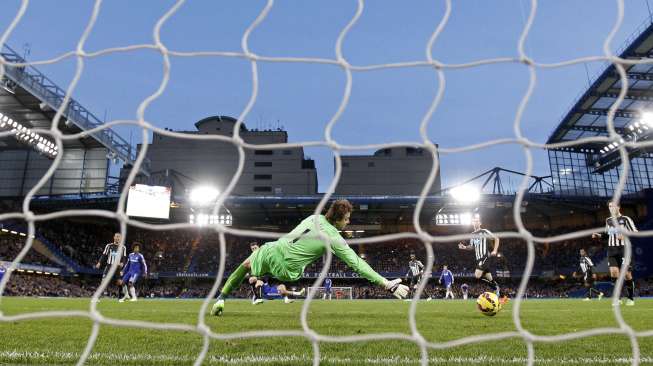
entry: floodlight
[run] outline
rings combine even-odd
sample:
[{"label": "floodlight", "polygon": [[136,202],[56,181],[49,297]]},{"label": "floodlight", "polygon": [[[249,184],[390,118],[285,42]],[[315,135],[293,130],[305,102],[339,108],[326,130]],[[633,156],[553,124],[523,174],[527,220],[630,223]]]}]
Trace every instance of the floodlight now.
[{"label": "floodlight", "polygon": [[653,112],[643,112],[645,113],[642,113],[640,120],[641,118],[642,123],[651,126],[653,126]]},{"label": "floodlight", "polygon": [[472,214],[470,213],[461,213],[459,217],[460,217],[460,224],[463,225],[471,225],[472,219]]},{"label": "floodlight", "polygon": [[459,186],[452,188],[449,192],[450,196],[455,200],[460,203],[472,203],[477,202],[480,198],[480,191],[472,186]]},{"label": "floodlight", "polygon": [[218,196],[220,192],[215,188],[207,186],[199,187],[192,189],[189,196],[190,201],[197,204],[207,204],[213,202]]}]

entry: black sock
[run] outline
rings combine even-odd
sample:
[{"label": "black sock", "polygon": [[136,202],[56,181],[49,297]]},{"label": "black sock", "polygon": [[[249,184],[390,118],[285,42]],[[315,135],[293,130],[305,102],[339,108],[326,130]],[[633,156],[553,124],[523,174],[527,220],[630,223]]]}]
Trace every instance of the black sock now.
[{"label": "black sock", "polygon": [[500,288],[497,282],[493,279],[494,280],[489,280],[485,278],[480,278],[479,280],[483,282],[489,286],[493,288],[497,295],[498,296],[499,296]]},{"label": "black sock", "polygon": [[633,300],[634,300],[634,289],[635,287],[634,280],[630,279],[632,280],[626,280],[624,285],[626,286],[627,294],[628,299]]},{"label": "black sock", "polygon": [[591,299],[592,297],[592,290],[594,290],[590,287],[587,287],[586,298]]}]

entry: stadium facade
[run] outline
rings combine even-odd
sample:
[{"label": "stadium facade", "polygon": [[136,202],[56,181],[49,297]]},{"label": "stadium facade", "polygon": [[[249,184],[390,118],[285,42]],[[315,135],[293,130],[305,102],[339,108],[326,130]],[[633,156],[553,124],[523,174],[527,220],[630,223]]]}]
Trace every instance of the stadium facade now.
[{"label": "stadium facade", "polygon": [[[398,196],[407,195],[411,196],[420,194],[431,170],[433,162],[431,154],[427,151],[420,148],[408,147],[396,147],[378,150],[372,155],[348,155],[342,156],[342,175],[334,193],[345,196],[356,195],[389,195]],[[436,180],[429,190],[428,195],[439,194],[441,190],[440,175],[438,170]]]},{"label": "stadium facade", "polygon": [[[9,132],[13,134],[0,139],[0,197],[18,197],[23,196],[32,189],[50,167],[52,160],[60,152],[51,136],[31,129],[50,129],[57,109],[61,107],[65,98],[65,91],[35,67],[6,65],[0,83],[0,132]],[[136,153],[127,142],[112,129],[108,128],[74,139],[62,140],[63,154],[61,163],[52,176],[36,194],[41,195],[84,194],[105,192],[109,183],[109,169],[110,161],[134,162]],[[92,129],[105,123],[71,97],[58,122],[58,129],[65,135],[74,134]],[[25,59],[7,45],[2,45],[0,53],[6,62],[25,63]],[[147,175],[147,163],[141,170]]]},{"label": "stadium facade", "polygon": [[[546,143],[560,143],[600,136],[608,136],[608,111],[616,101],[622,87],[628,87],[624,101],[617,108],[614,115],[614,130],[619,136],[609,143],[586,142],[569,147],[550,149],[548,154],[555,195],[562,196],[608,197],[612,195],[622,173],[621,160],[617,147],[629,142],[640,142],[649,140],[653,132],[653,64],[624,65],[628,85],[622,85],[618,72],[612,64],[607,65],[590,86],[574,103]],[[631,169],[628,173],[624,193],[631,194],[653,187],[653,155],[649,149],[627,147]],[[653,56],[653,24],[647,20],[642,30],[638,31],[620,54],[621,58],[634,61]]]},{"label": "stadium facade", "polygon": [[[208,185],[224,190],[236,172],[239,158],[238,150],[234,144],[222,141],[212,140],[181,139],[153,133],[152,143],[148,146],[147,155],[154,181],[142,175],[138,181],[157,184],[156,176],[165,177],[169,182],[162,182],[172,186],[174,195],[183,195],[185,191],[200,185]],[[242,196],[265,195],[311,195],[317,193],[317,175],[314,160],[306,158],[302,147],[278,149],[245,149],[245,168],[232,194]],[[211,116],[195,123],[196,131],[175,131],[189,135],[211,135],[232,136],[236,119],[225,116]],[[247,143],[256,145],[288,143],[288,132],[281,130],[250,130],[242,123],[239,136]]]}]

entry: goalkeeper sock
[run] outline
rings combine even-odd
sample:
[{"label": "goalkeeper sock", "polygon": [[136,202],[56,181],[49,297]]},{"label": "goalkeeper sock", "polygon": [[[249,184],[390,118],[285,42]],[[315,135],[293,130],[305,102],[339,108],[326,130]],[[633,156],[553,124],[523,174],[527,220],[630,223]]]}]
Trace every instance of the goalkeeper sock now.
[{"label": "goalkeeper sock", "polygon": [[635,287],[634,280],[630,279],[632,280],[626,280],[625,283],[627,294],[628,299],[633,300],[634,298],[634,289]]},{"label": "goalkeeper sock", "polygon": [[232,292],[234,288],[239,286],[242,282],[246,276],[248,272],[248,270],[245,266],[241,264],[236,269],[228,278],[223,287],[219,296],[218,295],[218,300],[222,300],[226,298]]}]

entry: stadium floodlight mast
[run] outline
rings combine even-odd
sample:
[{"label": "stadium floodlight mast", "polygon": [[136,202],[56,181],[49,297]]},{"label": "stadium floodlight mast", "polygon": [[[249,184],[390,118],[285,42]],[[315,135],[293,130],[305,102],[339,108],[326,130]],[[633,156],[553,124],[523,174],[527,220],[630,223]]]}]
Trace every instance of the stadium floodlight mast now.
[{"label": "stadium floodlight mast", "polygon": [[480,190],[472,186],[468,185],[463,185],[454,187],[449,190],[449,195],[457,202],[463,204],[472,204],[477,202],[480,200],[481,194]]},{"label": "stadium floodlight mast", "polygon": [[191,203],[195,205],[202,206],[209,205],[213,203],[217,198],[220,193],[218,189],[213,187],[207,186],[201,186],[195,188],[190,191],[189,198]]}]

